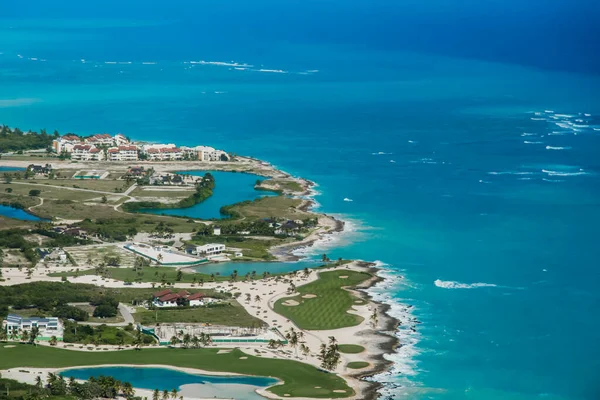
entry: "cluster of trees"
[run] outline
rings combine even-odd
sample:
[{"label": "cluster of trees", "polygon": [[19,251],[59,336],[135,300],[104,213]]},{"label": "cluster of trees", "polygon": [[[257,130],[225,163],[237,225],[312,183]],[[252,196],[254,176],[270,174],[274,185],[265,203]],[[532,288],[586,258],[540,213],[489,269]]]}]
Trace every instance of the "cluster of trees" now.
[{"label": "cluster of trees", "polygon": [[82,400],[105,399],[114,399],[121,396],[129,400],[142,399],[139,397],[135,397],[135,392],[130,382],[122,382],[112,377],[103,376],[95,377],[90,377],[86,382],[80,383],[76,381],[73,377],[66,379],[63,376],[52,373],[48,373],[47,382],[45,386],[40,376],[36,377],[35,391],[36,395],[33,399],[43,398],[50,396],[58,396],[62,397],[71,396]]},{"label": "cluster of trees", "polygon": [[17,152],[26,150],[50,148],[54,139],[58,138],[59,134],[56,130],[53,134],[48,134],[44,128],[39,133],[30,131],[26,132],[21,131],[19,128],[12,129],[5,125],[0,128],[0,153],[7,152]]},{"label": "cluster of trees", "polygon": [[71,319],[77,321],[87,321],[89,318],[89,314],[84,310],[75,306],[65,305],[56,306],[52,313],[53,316],[63,319]]},{"label": "cluster of trees", "polygon": [[338,346],[337,340],[333,336],[329,336],[329,345],[321,344],[319,355],[318,357],[321,362],[321,367],[327,370],[333,371],[338,365],[341,361],[341,357]]},{"label": "cluster of trees", "polygon": [[11,286],[0,286],[0,317],[4,317],[8,312],[8,307],[11,306],[15,309],[37,308],[42,313],[53,314],[57,307],[65,306],[69,303],[76,302],[92,302],[95,304],[101,304],[104,295],[100,293],[101,290],[93,285],[77,284],[66,282],[62,283],[56,282],[31,282],[33,283]]},{"label": "cluster of trees", "polygon": [[99,296],[90,300],[90,304],[96,306],[93,313],[93,316],[99,318],[108,318],[115,317],[118,312],[118,306],[119,302],[115,299],[108,296]]},{"label": "cluster of trees", "polygon": [[119,346],[130,345],[134,345],[138,348],[142,346],[154,343],[155,339],[152,336],[144,334],[141,331],[137,330],[130,324],[123,328],[108,326],[104,324],[99,326],[81,325],[74,322],[66,321],[64,328],[63,339],[65,343],[79,343],[95,345],[114,345]]},{"label": "cluster of trees", "polygon": [[198,348],[202,346],[207,346],[212,344],[212,337],[208,334],[202,333],[198,336],[185,333],[185,335],[183,331],[179,331],[176,336],[173,336],[170,340],[170,345],[175,346],[178,344],[181,344],[183,348],[190,348],[188,347]]},{"label": "cluster of trees", "polygon": [[103,218],[93,221],[90,219],[85,219],[77,225],[82,229],[90,233],[96,234],[99,237],[104,240],[123,241],[127,241],[138,233],[138,230],[134,227],[137,223],[136,218],[124,218],[118,219]]}]

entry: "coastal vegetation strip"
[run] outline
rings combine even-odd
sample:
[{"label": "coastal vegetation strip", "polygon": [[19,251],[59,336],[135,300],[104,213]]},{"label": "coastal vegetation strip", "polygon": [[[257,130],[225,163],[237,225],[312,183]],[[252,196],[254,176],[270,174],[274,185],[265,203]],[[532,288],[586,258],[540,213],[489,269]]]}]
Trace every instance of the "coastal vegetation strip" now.
[{"label": "coastal vegetation strip", "polygon": [[272,386],[267,390],[279,396],[292,397],[327,398],[342,398],[351,396],[355,393],[340,376],[320,370],[313,366],[296,361],[257,357],[245,353],[238,349],[233,349],[229,352],[223,352],[216,348],[188,349],[144,349],[140,351],[85,352],[73,351],[41,346],[20,345],[15,347],[0,347],[0,369],[6,369],[22,367],[39,368],[61,368],[77,366],[119,364],[129,364],[140,365],[151,364],[193,368],[209,371],[228,372],[249,375],[272,377],[282,380],[282,384]]},{"label": "coastal vegetation strip", "polygon": [[337,329],[357,325],[364,321],[362,317],[347,312],[355,305],[365,304],[365,300],[355,296],[343,288],[353,287],[371,278],[372,274],[344,269],[319,273],[319,279],[310,283],[297,288],[298,295],[281,299],[275,303],[274,310],[278,313],[293,321],[299,328],[310,330],[322,330]]}]

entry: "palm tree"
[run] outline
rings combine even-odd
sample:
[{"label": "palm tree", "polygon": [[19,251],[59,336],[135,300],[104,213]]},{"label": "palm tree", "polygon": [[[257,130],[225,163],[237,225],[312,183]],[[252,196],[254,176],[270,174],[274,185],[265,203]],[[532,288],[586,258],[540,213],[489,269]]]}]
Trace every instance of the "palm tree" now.
[{"label": "palm tree", "polygon": [[294,349],[297,357],[297,347],[299,343],[298,337],[297,333],[293,327],[291,327],[289,331],[286,335],[286,340],[287,338],[288,342]]},{"label": "palm tree", "polygon": [[261,297],[258,295],[256,295],[254,299],[256,303],[259,303],[261,301]]},{"label": "palm tree", "polygon": [[199,348],[200,346],[200,341],[198,337],[194,335],[191,339],[192,346],[195,348]]},{"label": "palm tree", "polygon": [[175,346],[178,342],[179,344],[179,338],[178,340],[177,336],[172,336],[170,340],[170,345]]},{"label": "palm tree", "polygon": [[2,329],[1,331],[0,329],[0,342],[6,342],[8,338],[8,334],[6,330]]},{"label": "palm tree", "polygon": [[175,400],[177,399],[178,395],[178,390],[175,388],[173,388],[171,392],[171,397]]},{"label": "palm tree", "polygon": [[51,346],[55,346],[57,343],[57,337],[53,335],[50,340],[49,343]]},{"label": "palm tree", "polygon": [[251,294],[250,293],[246,293],[245,297],[246,299],[246,303],[250,303],[250,302],[252,298]]},{"label": "palm tree", "polygon": [[21,340],[21,342],[28,342],[29,340],[29,332],[27,331],[23,331],[20,338]]},{"label": "palm tree", "polygon": [[157,389],[156,388],[153,392],[152,396],[152,400],[159,400],[160,398],[160,391]]},{"label": "palm tree", "polygon": [[329,342],[330,346],[337,346],[337,339],[333,336],[329,336]]},{"label": "palm tree", "polygon": [[135,392],[133,388],[131,383],[127,382],[123,382],[122,386],[121,384],[121,389],[124,396],[128,399],[133,398],[135,394]]},{"label": "palm tree", "polygon": [[170,396],[169,395],[169,391],[165,389],[164,391],[163,389],[162,396],[162,400],[168,400]]},{"label": "palm tree", "polygon": [[307,345],[303,344],[302,344],[300,348],[302,353],[305,357],[305,360],[310,354],[310,349]]},{"label": "palm tree", "polygon": [[43,383],[42,379],[38,374],[35,379],[35,385],[38,389],[42,389],[43,387]]},{"label": "palm tree", "polygon": [[15,329],[11,330],[11,331],[9,336],[11,341],[16,341],[18,339],[19,335],[17,330]]},{"label": "palm tree", "polygon": [[191,336],[190,335],[186,333],[183,337],[183,347],[186,348],[189,346],[191,340]]}]

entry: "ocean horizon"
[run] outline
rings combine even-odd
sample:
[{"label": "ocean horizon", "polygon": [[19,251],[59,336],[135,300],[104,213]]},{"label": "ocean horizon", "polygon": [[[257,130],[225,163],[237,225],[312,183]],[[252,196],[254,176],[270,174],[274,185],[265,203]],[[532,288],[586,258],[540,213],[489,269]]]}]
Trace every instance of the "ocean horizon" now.
[{"label": "ocean horizon", "polygon": [[0,123],[26,130],[57,130],[62,134],[123,133],[132,139],[188,145],[201,144],[264,160],[293,175],[314,181],[318,209],[346,221],[346,231],[302,252],[309,258],[318,254],[376,262],[385,280],[370,291],[376,299],[390,305],[390,313],[403,322],[396,333],[402,346],[388,358],[395,363],[390,372],[371,378],[384,384],[382,398],[435,399],[597,399],[600,394],[597,374],[600,369],[598,273],[600,214],[600,60],[592,39],[600,33],[593,22],[599,6],[583,0],[578,8],[567,2],[467,2],[460,6],[437,1],[314,2],[202,3],[182,0],[151,6],[136,0],[121,4],[111,0],[96,6],[68,0],[56,7],[34,0],[27,5],[8,4],[0,20]]}]

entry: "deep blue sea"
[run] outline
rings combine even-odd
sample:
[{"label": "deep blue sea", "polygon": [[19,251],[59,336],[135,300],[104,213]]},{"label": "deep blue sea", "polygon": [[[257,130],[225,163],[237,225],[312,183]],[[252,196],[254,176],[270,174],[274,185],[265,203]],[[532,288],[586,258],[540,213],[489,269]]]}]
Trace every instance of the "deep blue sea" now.
[{"label": "deep blue sea", "polygon": [[600,69],[598,4],[590,0],[504,1],[379,0],[275,1],[243,2],[239,0],[146,2],[140,0],[92,2],[66,0],[55,3],[36,1],[2,3],[0,19],[0,122],[25,129],[44,129],[78,133],[121,132],[136,139],[208,145],[267,160],[286,171],[318,182],[320,209],[349,220],[347,233],[315,251],[338,257],[378,260],[387,270],[388,282],[376,291],[404,321],[399,333],[402,343],[393,374],[377,378],[389,382],[388,394],[406,394],[409,399],[598,399],[600,395],[600,292],[597,288],[600,275]]}]

